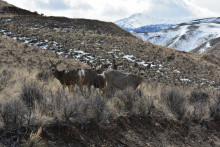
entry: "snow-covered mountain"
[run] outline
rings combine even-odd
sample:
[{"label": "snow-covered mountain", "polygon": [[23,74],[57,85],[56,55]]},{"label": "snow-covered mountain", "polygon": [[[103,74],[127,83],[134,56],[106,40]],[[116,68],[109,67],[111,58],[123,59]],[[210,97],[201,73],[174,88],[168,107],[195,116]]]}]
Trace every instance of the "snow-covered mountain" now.
[{"label": "snow-covered mountain", "polygon": [[175,24],[177,24],[185,21],[181,20],[177,20],[167,19],[151,17],[151,16],[142,13],[138,13],[138,14],[131,15],[130,17],[116,21],[115,24],[116,24],[121,27],[128,31],[134,32],[138,31],[147,32],[156,31],[166,29],[171,27]]},{"label": "snow-covered mountain", "polygon": [[176,49],[186,51],[190,51],[194,49],[196,49],[197,54],[198,53],[202,53],[215,44],[208,42],[212,40],[220,37],[220,18],[215,17],[217,18],[213,18],[199,19],[180,24],[176,26],[166,30],[162,30],[157,32],[139,33],[133,33],[137,36],[141,38],[145,41],[148,41],[154,44],[165,46]]}]

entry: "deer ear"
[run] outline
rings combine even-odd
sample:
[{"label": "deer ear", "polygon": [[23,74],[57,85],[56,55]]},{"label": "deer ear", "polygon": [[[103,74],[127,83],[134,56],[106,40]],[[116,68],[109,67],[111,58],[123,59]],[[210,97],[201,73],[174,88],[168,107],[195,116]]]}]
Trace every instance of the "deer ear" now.
[{"label": "deer ear", "polygon": [[112,63],[115,64],[116,62],[114,58],[113,57]]},{"label": "deer ear", "polygon": [[146,69],[150,69],[151,68],[151,64],[148,64],[146,67]]},{"label": "deer ear", "polygon": [[53,65],[53,63],[49,58],[49,62]]},{"label": "deer ear", "polygon": [[134,64],[134,68],[135,67],[139,68],[139,66],[136,61]]},{"label": "deer ear", "polygon": [[97,65],[100,65],[101,63],[100,58],[99,60],[98,58]]},{"label": "deer ear", "polygon": [[87,61],[87,63],[90,67],[91,65],[90,61]]},{"label": "deer ear", "polygon": [[57,65],[61,63],[61,60],[56,64]]}]

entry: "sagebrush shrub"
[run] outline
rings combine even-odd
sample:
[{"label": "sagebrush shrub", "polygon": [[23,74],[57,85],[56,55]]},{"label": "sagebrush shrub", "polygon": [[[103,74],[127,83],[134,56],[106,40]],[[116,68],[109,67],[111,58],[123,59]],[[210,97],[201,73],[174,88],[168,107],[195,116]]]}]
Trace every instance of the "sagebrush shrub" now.
[{"label": "sagebrush shrub", "polygon": [[211,106],[210,104],[209,110],[210,108],[210,113],[211,117],[217,120],[220,120],[220,93],[216,93],[218,94],[215,94],[216,99],[215,100],[215,104],[214,102]]},{"label": "sagebrush shrub", "polygon": [[10,125],[15,126],[19,125],[20,126],[24,125],[26,122],[26,115],[28,114],[28,110],[25,104],[18,98],[14,99],[13,99],[1,104],[2,109],[0,111],[1,115],[3,119],[4,125],[6,126]]},{"label": "sagebrush shrub", "polygon": [[207,93],[203,92],[192,91],[190,95],[189,100],[190,103],[201,102],[206,102],[208,100],[209,96]]},{"label": "sagebrush shrub", "polygon": [[25,83],[22,87],[22,88],[21,92],[20,97],[25,103],[29,108],[34,108],[35,106],[35,102],[41,103],[39,102],[44,99],[43,91],[42,90],[38,85],[36,82],[31,82],[29,83]]},{"label": "sagebrush shrub", "polygon": [[11,78],[15,72],[13,70],[5,69],[4,69],[0,75],[0,91],[4,89],[4,86],[5,88]]},{"label": "sagebrush shrub", "polygon": [[[119,108],[121,107],[121,108],[123,107],[125,110],[126,111],[130,111],[132,109],[134,100],[136,99],[135,94],[136,90],[135,90],[131,87],[129,87],[124,90],[120,90],[116,91],[116,92],[113,97],[114,99],[115,97],[115,101]],[[117,104],[121,104],[123,106],[122,107],[120,105]]]},{"label": "sagebrush shrub", "polygon": [[179,89],[175,87],[171,87],[173,88],[166,88],[162,90],[160,96],[161,94],[161,98],[168,107],[178,119],[182,119],[184,117],[186,108],[185,106],[187,98],[185,94]]},{"label": "sagebrush shrub", "polygon": [[53,76],[51,76],[51,75],[48,71],[42,70],[44,71],[40,71],[36,76],[37,80],[44,81],[44,82],[48,82]]}]

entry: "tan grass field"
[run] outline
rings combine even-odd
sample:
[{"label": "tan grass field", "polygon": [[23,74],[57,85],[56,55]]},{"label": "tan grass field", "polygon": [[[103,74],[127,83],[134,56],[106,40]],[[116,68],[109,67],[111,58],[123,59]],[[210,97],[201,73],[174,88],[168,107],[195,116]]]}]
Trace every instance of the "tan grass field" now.
[{"label": "tan grass field", "polygon": [[[168,146],[173,146],[186,144],[191,146],[198,145],[212,146],[219,144],[219,136],[215,134],[218,130],[209,129],[210,125],[214,125],[219,112],[218,98],[219,92],[213,88],[195,91],[186,87],[177,87],[167,86],[161,83],[151,83],[146,80],[139,87],[137,92],[131,89],[116,92],[112,97],[106,97],[98,90],[92,90],[92,94],[88,94],[85,86],[84,89],[86,96],[82,95],[76,86],[73,93],[69,93],[67,89],[63,92],[62,85],[52,75],[48,76],[46,81],[38,80],[37,75],[43,71],[49,73],[50,64],[49,59],[55,62],[62,60],[62,64],[58,66],[59,70],[76,68],[77,67],[88,68],[88,66],[72,59],[68,59],[46,50],[41,50],[34,46],[28,46],[21,42],[1,36],[0,41],[0,53],[3,57],[0,61],[0,72],[1,92],[0,90],[1,117],[0,130],[11,124],[10,116],[14,116],[14,113],[5,108],[16,108],[16,115],[18,120],[23,116],[23,120],[15,121],[14,126],[20,125],[24,127],[27,126],[33,128],[25,135],[21,136],[24,140],[20,143],[25,145],[32,142],[37,146],[47,145],[54,146],[67,144],[71,145],[71,141],[78,145],[114,145],[141,146],[159,146],[163,145]],[[25,94],[24,90],[31,90],[33,87],[34,93],[29,93],[30,97],[38,95],[36,98],[42,97],[39,102],[36,101],[30,109],[22,99],[23,94]],[[49,139],[51,134],[56,133],[54,126],[67,122],[69,130],[64,129],[53,139]],[[91,137],[84,131],[83,127],[87,127],[89,132],[94,134],[95,138]],[[189,130],[184,130],[182,125],[192,128]],[[103,142],[102,135],[109,136]],[[38,130],[38,134],[35,130],[41,126],[43,130]],[[156,137],[152,137],[151,130],[155,133]],[[14,107],[14,104],[20,104],[18,108]],[[112,129],[113,134],[105,130]],[[179,101],[168,99],[173,97]],[[97,128],[99,128],[99,133],[95,133]],[[181,137],[176,134],[186,134]],[[90,125],[99,125],[94,128]],[[17,128],[12,127],[12,132]],[[25,113],[31,112],[30,116]],[[195,98],[192,97],[194,91]],[[6,117],[3,112],[7,112]],[[128,131],[123,131],[124,127]],[[33,135],[37,135],[34,140]],[[94,140],[89,144],[89,140]],[[30,131],[33,134],[29,136]],[[205,128],[200,125],[204,124]],[[94,123],[90,123],[91,119]],[[78,123],[82,125],[77,126]],[[212,132],[210,138],[210,131]],[[181,141],[183,139],[185,143]]]}]

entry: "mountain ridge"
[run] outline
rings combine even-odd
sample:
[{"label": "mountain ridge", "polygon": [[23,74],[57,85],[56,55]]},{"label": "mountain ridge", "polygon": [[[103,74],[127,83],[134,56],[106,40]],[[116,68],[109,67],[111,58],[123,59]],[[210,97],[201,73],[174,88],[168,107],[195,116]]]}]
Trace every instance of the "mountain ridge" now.
[{"label": "mountain ridge", "polygon": [[202,53],[219,41],[220,34],[220,30],[219,17],[215,17],[217,18],[211,18],[199,19],[179,24],[178,25],[168,29],[155,32],[143,33],[139,33],[133,34],[137,36],[138,36],[144,40],[144,41],[148,41],[154,44],[165,46],[176,49],[186,51],[190,51],[201,54]]},{"label": "mountain ridge", "polygon": [[[132,15],[127,18],[126,18],[119,20],[115,21],[114,23],[126,30],[128,31],[135,32],[142,28],[143,31],[141,32],[147,32],[147,31],[154,26],[151,25],[157,25],[153,30],[151,29],[149,30],[152,31],[156,31],[166,29],[172,27],[176,24],[181,23],[189,19],[182,19],[184,20],[178,19],[171,19],[159,18],[153,17],[143,13],[137,13]],[[143,30],[144,26],[146,29],[147,30]]]}]

